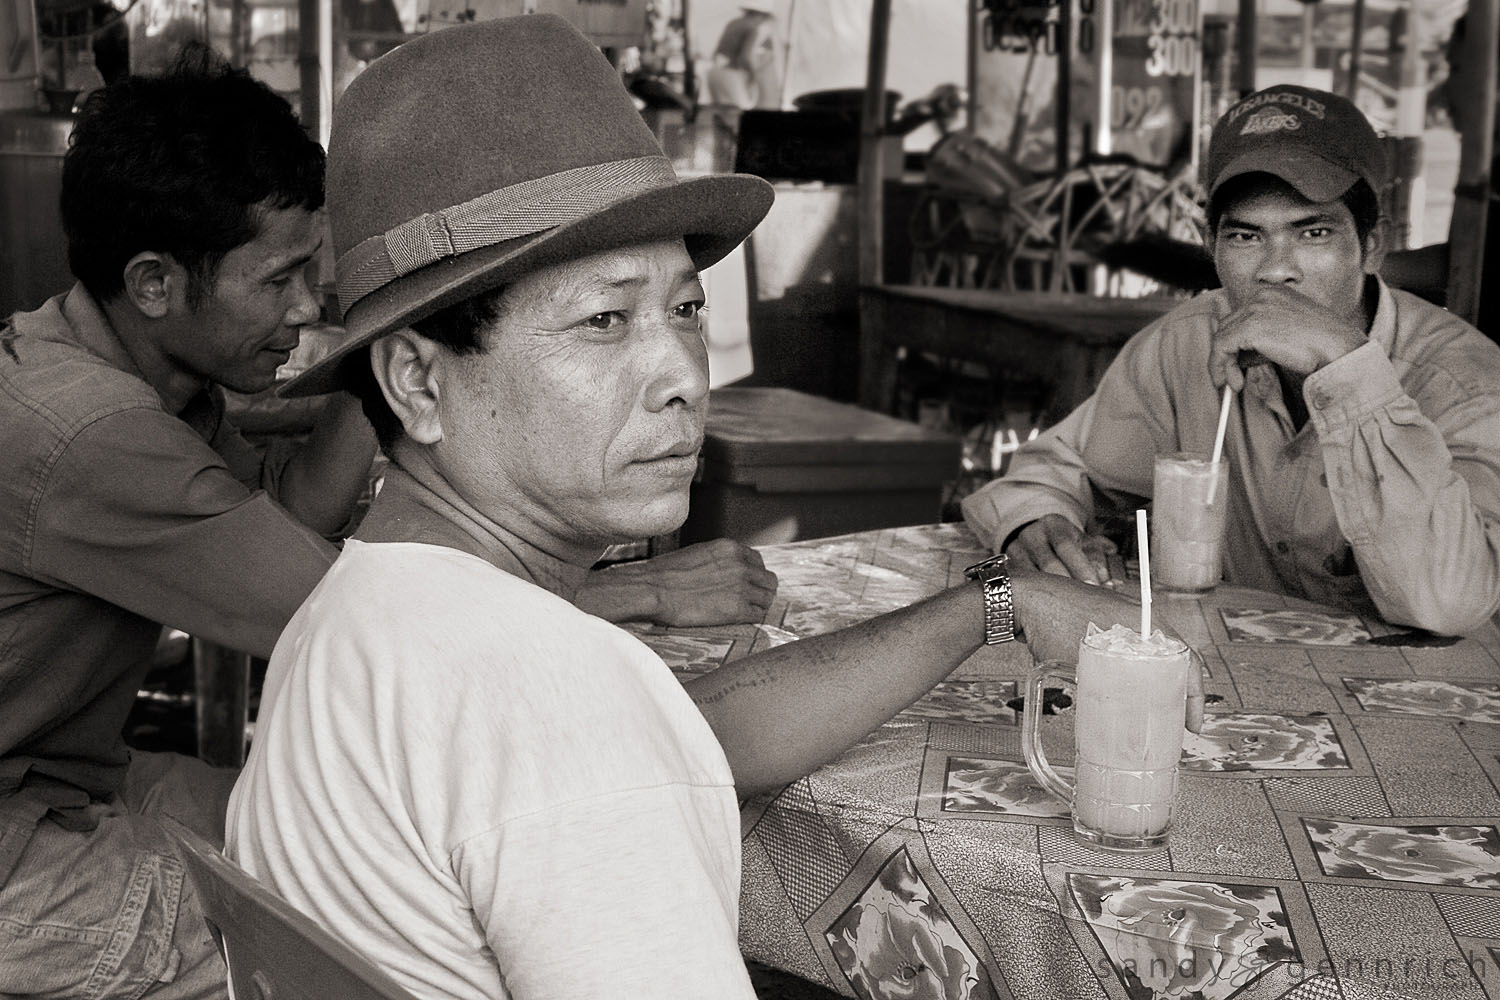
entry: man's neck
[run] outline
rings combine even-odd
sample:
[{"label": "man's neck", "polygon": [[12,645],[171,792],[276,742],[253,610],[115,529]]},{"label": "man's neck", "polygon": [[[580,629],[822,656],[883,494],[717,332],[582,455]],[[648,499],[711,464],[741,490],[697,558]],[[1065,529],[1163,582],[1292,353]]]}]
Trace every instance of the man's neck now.
[{"label": "man's neck", "polygon": [[366,542],[418,542],[462,550],[571,601],[589,570],[602,551],[602,546],[582,546],[544,537],[534,525],[504,525],[482,514],[465,500],[431,466],[416,459],[410,471],[394,463],[388,466],[381,489],[353,537]]},{"label": "man's neck", "polygon": [[210,381],[203,376],[186,370],[175,363],[161,348],[159,330],[151,320],[143,318],[131,305],[116,300],[99,304],[116,336],[136,367],[138,373],[159,395],[167,412],[177,415],[182,413],[193,399],[199,395]]}]

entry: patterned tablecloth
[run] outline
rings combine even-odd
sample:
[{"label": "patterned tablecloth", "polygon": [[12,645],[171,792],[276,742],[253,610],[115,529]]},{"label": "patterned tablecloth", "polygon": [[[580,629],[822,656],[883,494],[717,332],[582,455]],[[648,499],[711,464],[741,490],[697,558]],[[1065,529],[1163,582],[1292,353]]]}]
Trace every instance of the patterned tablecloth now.
[{"label": "patterned tablecloth", "polygon": [[[1075,838],[1063,806],[1033,783],[1022,762],[1015,702],[1030,659],[1019,643],[981,651],[927,696],[827,767],[743,808],[742,945],[746,955],[854,996],[881,998],[1352,998],[1381,996],[1500,999],[1500,628],[1454,643],[1264,592],[1224,587],[1199,600],[1157,598],[1152,607],[1204,654],[1210,714],[1202,735],[1186,739],[1174,831],[1168,848],[1139,856],[1097,851]],[[696,674],[754,650],[861,620],[959,582],[962,568],[983,554],[961,525],[885,530],[764,548],[781,586],[767,625],[640,633],[680,675]],[[1046,720],[1048,756],[1059,765],[1071,762],[1070,711]]]}]

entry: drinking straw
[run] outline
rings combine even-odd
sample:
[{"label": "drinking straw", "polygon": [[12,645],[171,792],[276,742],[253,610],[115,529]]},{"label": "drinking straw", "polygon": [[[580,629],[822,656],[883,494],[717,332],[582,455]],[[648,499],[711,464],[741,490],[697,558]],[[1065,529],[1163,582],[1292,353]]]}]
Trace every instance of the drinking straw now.
[{"label": "drinking straw", "polygon": [[1217,485],[1217,473],[1222,454],[1231,402],[1232,398],[1232,389],[1227,382],[1224,387],[1220,413],[1217,428],[1210,464],[1210,481],[1206,501],[1206,506],[1213,506]]},{"label": "drinking straw", "polygon": [[1136,515],[1137,537],[1138,542],[1141,597],[1141,628],[1140,633],[1143,638],[1149,638],[1150,633],[1151,590],[1149,556],[1149,542],[1146,510],[1137,508]]}]

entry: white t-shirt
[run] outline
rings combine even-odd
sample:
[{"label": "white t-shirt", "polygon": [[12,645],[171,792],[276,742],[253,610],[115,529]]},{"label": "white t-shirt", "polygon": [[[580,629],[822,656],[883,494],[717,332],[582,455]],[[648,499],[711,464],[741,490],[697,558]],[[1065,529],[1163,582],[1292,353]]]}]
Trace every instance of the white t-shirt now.
[{"label": "white t-shirt", "polygon": [[229,804],[226,853],[285,898],[369,957],[420,998],[733,997],[754,999],[736,942],[740,859],[738,811],[730,768],[709,726],[661,660],[630,635],[538,587],[457,550],[422,543],[350,543],[289,624],[270,661],[252,751]]}]

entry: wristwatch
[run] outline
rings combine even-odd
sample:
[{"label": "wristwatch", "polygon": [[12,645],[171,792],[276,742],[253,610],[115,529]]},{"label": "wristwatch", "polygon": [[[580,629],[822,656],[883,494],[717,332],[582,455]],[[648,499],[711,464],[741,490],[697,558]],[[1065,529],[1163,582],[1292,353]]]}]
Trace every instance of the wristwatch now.
[{"label": "wristwatch", "polygon": [[984,638],[985,644],[991,645],[1012,641],[1016,636],[1011,580],[1008,568],[1008,555],[999,554],[968,567],[963,572],[967,579],[981,581],[983,586],[985,611]]}]

